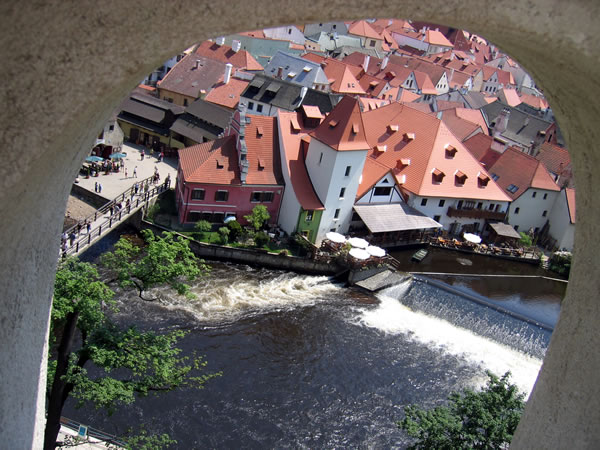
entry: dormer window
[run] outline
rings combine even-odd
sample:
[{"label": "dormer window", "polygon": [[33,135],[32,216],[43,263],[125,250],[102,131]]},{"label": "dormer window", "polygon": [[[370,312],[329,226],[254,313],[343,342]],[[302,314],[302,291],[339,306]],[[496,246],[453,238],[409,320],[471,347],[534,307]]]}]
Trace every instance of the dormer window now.
[{"label": "dormer window", "polygon": [[256,132],[257,133],[257,137],[262,137],[263,135],[263,128],[261,127],[257,127]]},{"label": "dormer window", "polygon": [[217,169],[223,169],[224,167],[223,163],[217,159],[216,164]]},{"label": "dormer window", "polygon": [[329,123],[330,128],[335,128],[337,126],[338,122],[337,120],[331,120]]},{"label": "dormer window", "polygon": [[261,171],[265,169],[265,165],[264,162],[260,159],[262,158],[258,158],[258,170]]},{"label": "dormer window", "polygon": [[481,173],[479,173],[478,176],[478,186],[481,187],[486,187],[490,179],[489,177]]},{"label": "dormer window", "polygon": [[360,129],[358,123],[353,123],[352,128],[352,133],[354,134],[358,134]]},{"label": "dormer window", "polygon": [[299,123],[297,117],[292,117],[291,123],[291,127],[293,131],[297,133],[298,132],[301,130],[300,124]]},{"label": "dormer window", "polygon": [[457,153],[457,149],[451,145],[450,144],[446,144],[445,147],[445,153],[447,158],[454,158],[455,154]]},{"label": "dormer window", "polygon": [[386,152],[387,148],[387,145],[377,145],[375,148],[377,152],[382,153]]},{"label": "dormer window", "polygon": [[458,185],[464,185],[465,182],[467,178],[468,178],[466,174],[463,173],[459,170],[458,169],[455,173],[455,183]]},{"label": "dormer window", "polygon": [[446,174],[438,169],[434,168],[431,173],[432,173],[432,181],[435,183],[441,183],[445,175]]},{"label": "dormer window", "polygon": [[396,124],[389,124],[387,127],[387,132],[391,134],[398,131],[399,130],[399,126]]},{"label": "dormer window", "polygon": [[415,138],[415,134],[413,133],[404,133],[403,138],[404,142],[408,142],[406,143],[413,141]]},{"label": "dormer window", "polygon": [[407,158],[403,158],[405,159],[401,159],[397,160],[396,167],[397,169],[401,170],[410,165],[411,164],[411,160]]}]

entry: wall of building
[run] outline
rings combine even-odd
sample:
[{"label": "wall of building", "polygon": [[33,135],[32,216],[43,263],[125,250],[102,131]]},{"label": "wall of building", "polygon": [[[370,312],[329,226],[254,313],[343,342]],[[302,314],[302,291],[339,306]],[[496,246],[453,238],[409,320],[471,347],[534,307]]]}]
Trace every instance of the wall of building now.
[{"label": "wall of building", "polygon": [[[598,16],[600,4],[587,0],[572,0],[567,7],[557,7],[555,0],[535,0],[515,3],[468,0],[431,0],[425,9],[421,0],[379,3],[339,0],[315,0],[308,10],[303,2],[290,2],[286,8],[272,9],[272,1],[254,0],[236,5],[202,0],[182,0],[175,9],[171,2],[134,0],[120,3],[81,3],[75,10],[70,2],[38,3],[35,8],[24,2],[4,8],[0,20],[4,44],[0,49],[3,59],[1,92],[7,108],[0,110],[4,133],[0,134],[0,207],[4,214],[0,226],[0,277],[4,294],[0,300],[0,434],[6,449],[40,448],[44,422],[45,354],[52,285],[63,216],[72,180],[107,119],[123,98],[148,73],[192,42],[244,29],[307,22],[318,16],[324,20],[354,19],[369,17],[376,10],[379,17],[406,17],[460,27],[488,38],[518,61],[522,61],[547,96],[568,140],[577,180],[578,212],[574,262],[565,301],[539,376],[511,447],[515,449],[544,448],[593,448],[600,440],[600,386],[596,379],[600,369],[600,333],[596,332],[600,316],[597,294],[600,290],[600,266],[596,263],[600,247],[597,237],[600,207],[596,199],[598,179],[594,172],[600,165],[600,130],[595,124],[599,109],[600,87],[597,82],[600,64]],[[555,70],[558,63],[578,70]]]},{"label": "wall of building", "polygon": [[[555,191],[551,191],[539,189],[530,188],[519,197],[511,203],[508,216],[508,223],[514,227],[520,232],[527,232],[532,228],[535,230],[537,228],[541,229],[549,219],[549,215],[555,201],[556,197],[559,193]],[[546,210],[546,216],[542,215]],[[532,196],[535,192],[535,197]],[[546,199],[543,198],[546,194]]]},{"label": "wall of building", "polygon": [[573,250],[575,231],[575,224],[572,224],[570,220],[570,214],[564,189],[557,196],[548,218],[550,224],[549,235],[557,241],[555,246],[561,249],[565,249],[569,251]]}]

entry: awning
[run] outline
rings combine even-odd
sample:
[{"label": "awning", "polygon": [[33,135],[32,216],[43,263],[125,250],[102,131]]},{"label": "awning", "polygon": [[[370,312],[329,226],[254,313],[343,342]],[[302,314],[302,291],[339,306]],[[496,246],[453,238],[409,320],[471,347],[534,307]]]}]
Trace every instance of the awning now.
[{"label": "awning", "polygon": [[441,228],[442,225],[425,215],[403,203],[395,203],[393,204],[383,204],[355,205],[354,208],[371,233],[417,230],[436,228]]},{"label": "awning", "polygon": [[520,235],[511,225],[502,223],[489,223],[490,226],[498,236],[520,239],[521,237]]}]

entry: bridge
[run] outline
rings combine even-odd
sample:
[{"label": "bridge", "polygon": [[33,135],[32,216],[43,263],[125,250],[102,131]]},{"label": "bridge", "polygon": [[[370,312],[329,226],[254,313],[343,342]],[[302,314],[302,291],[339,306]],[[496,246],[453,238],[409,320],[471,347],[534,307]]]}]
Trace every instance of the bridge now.
[{"label": "bridge", "polygon": [[[166,179],[163,183],[155,184],[152,176],[139,181],[137,190],[134,185],[120,194],[112,200],[99,208],[91,215],[85,218],[79,232],[77,224],[65,230],[67,237],[66,244],[61,242],[60,256],[64,258],[68,256],[79,256],[91,246],[119,225],[123,223],[141,209],[147,210],[150,200],[170,188],[170,178]],[[72,240],[68,237],[72,234],[76,237]],[[90,224],[89,232],[85,224]]]}]

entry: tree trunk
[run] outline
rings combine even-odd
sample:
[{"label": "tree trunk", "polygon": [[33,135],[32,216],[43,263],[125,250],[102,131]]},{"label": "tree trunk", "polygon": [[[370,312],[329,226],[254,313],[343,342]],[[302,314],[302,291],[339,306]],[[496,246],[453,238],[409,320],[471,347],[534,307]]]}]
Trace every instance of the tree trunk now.
[{"label": "tree trunk", "polygon": [[67,315],[66,322],[58,350],[56,371],[53,382],[51,391],[48,402],[47,419],[44,438],[44,450],[54,450],[56,447],[56,442],[60,428],[60,420],[61,414],[65,401],[74,386],[65,382],[62,378],[67,373],[69,360],[77,328],[77,323],[79,312],[72,312]]}]

